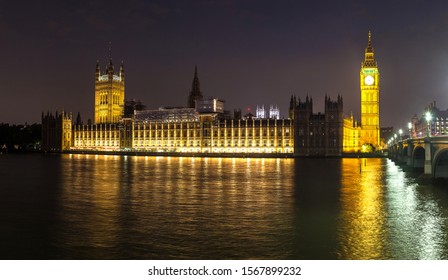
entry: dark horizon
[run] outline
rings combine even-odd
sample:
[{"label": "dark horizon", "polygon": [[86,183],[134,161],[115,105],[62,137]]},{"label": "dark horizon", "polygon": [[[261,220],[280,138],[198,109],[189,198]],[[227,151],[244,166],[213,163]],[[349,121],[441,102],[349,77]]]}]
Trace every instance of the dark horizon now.
[{"label": "dark horizon", "polygon": [[367,34],[370,29],[380,73],[380,125],[405,128],[406,124],[414,114],[421,114],[426,106],[435,101],[442,111],[448,107],[446,96],[448,84],[448,35],[444,27],[448,20],[448,3],[436,0],[429,5],[422,1],[379,1],[373,6],[370,1],[301,3],[286,1],[273,5],[266,1],[200,0],[187,3],[183,1],[136,1],[130,3],[94,1],[84,3],[47,1],[43,4],[29,2],[26,10],[16,3],[1,1],[0,30],[5,43],[0,46],[0,51],[4,54],[0,78],[0,96],[3,101],[0,106],[0,122],[14,124],[39,123],[42,112],[62,110],[76,114],[80,112],[84,121],[93,117],[94,83],[95,64],[98,59],[103,69],[108,59],[108,43],[112,41],[112,58],[116,69],[123,60],[126,73],[126,99],[140,99],[150,110],[163,106],[186,106],[196,64],[204,96],[214,96],[226,101],[226,110],[256,108],[256,105],[279,105],[281,116],[286,117],[291,94],[304,98],[308,95],[314,98],[314,112],[323,111],[325,94],[334,99],[340,94],[344,99],[344,115],[353,114],[359,120],[360,101],[359,72],[367,41]]}]

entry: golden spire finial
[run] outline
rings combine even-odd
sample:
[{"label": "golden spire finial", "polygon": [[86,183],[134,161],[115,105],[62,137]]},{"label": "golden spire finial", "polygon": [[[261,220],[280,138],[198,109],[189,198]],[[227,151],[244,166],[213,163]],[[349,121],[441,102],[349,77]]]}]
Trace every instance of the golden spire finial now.
[{"label": "golden spire finial", "polygon": [[372,38],[371,40],[372,35],[371,37],[371,32],[369,29],[368,36],[368,48],[370,49],[372,46],[372,41],[371,43]]}]

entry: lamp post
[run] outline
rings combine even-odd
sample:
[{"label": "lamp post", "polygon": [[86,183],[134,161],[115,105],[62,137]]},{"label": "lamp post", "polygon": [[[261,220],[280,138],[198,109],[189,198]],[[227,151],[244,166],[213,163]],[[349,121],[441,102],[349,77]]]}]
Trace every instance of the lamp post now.
[{"label": "lamp post", "polygon": [[399,129],[399,133],[400,139],[399,139],[401,142],[402,138],[403,130],[401,129]]},{"label": "lamp post", "polygon": [[412,124],[410,121],[408,124],[409,134],[409,138],[412,138]]},{"label": "lamp post", "polygon": [[430,137],[431,135],[431,129],[430,124],[432,117],[430,112],[428,112],[430,111],[426,112],[425,116],[427,123],[427,137]]}]

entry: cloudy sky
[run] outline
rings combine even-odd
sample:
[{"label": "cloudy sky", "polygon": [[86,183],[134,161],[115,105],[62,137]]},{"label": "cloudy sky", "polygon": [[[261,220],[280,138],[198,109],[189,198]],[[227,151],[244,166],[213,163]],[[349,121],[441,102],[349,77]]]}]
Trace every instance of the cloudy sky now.
[{"label": "cloudy sky", "polygon": [[343,95],[345,115],[352,113],[358,118],[360,109],[359,71],[367,42],[367,31],[372,30],[373,43],[381,77],[380,86],[381,126],[404,127],[413,114],[421,114],[428,104],[435,100],[440,109],[448,109],[448,1],[294,1],[234,0],[112,1],[0,1],[0,122],[15,123],[40,122],[41,111],[63,110],[81,114],[84,120],[93,117],[95,64],[98,59],[104,69],[108,56],[108,46],[111,41],[113,62],[117,67],[123,60],[126,73],[126,98],[140,99],[151,109],[163,106],[186,106],[196,63],[203,94],[224,99],[228,110],[254,108],[258,104],[276,104],[286,118],[291,94],[304,98],[307,94],[313,97],[315,112],[322,111],[325,94],[336,99],[338,94]]}]

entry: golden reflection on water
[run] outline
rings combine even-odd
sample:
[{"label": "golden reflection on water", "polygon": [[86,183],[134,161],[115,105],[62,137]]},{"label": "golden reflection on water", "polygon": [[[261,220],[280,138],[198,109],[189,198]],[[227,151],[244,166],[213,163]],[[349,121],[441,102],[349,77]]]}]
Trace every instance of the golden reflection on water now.
[{"label": "golden reflection on water", "polygon": [[385,234],[385,225],[386,221],[384,205],[384,188],[381,175],[382,159],[352,159],[342,158],[341,199],[341,228],[339,229],[341,249],[339,258],[344,259],[379,259],[384,258]]},{"label": "golden reflection on water", "polygon": [[61,155],[63,175],[61,179],[59,221],[55,232],[57,245],[70,252],[66,254],[72,258],[213,259],[265,258],[270,259],[300,258],[375,259],[448,259],[448,193],[433,186],[421,186],[393,163],[385,159],[293,159],[235,158],[153,157],[85,155]]},{"label": "golden reflection on water", "polygon": [[448,255],[446,243],[447,236],[446,229],[447,203],[446,199],[437,200],[436,197],[448,197],[434,186],[430,185],[420,185],[411,178],[399,167],[389,160],[383,159],[342,159],[341,190],[341,207],[339,233],[339,241],[340,245],[339,258],[344,259],[445,259]]},{"label": "golden reflection on water", "polygon": [[[161,255],[167,258],[209,258],[215,256],[227,258],[243,257],[278,258],[289,251],[281,249],[285,242],[284,236],[291,224],[292,217],[284,214],[291,212],[294,183],[291,175],[294,171],[294,160],[288,159],[224,158],[101,156],[76,155],[68,157],[65,180],[63,191],[64,208],[61,214],[64,220],[68,221],[63,236],[64,242],[73,247],[85,246],[115,250],[122,243],[130,242],[145,251],[144,257],[153,258]],[[223,246],[240,250],[222,250]],[[69,233],[83,232],[82,238],[78,235]]]},{"label": "golden reflection on water", "polygon": [[[76,235],[68,235],[74,237],[67,241],[71,246],[78,247],[102,247],[115,242],[116,235],[118,228],[117,223],[108,221],[103,214],[107,213],[112,216],[117,216],[119,210],[116,201],[119,200],[120,174],[107,171],[116,169],[120,159],[116,156],[102,156],[76,155],[71,157],[65,168],[66,173],[65,178],[70,178],[71,182],[64,191],[67,196],[65,200],[66,203],[68,219],[71,220],[74,232],[83,232],[82,236]],[[88,207],[83,207],[84,212],[78,212],[79,207],[79,203]],[[92,165],[85,165],[86,160],[96,163]],[[128,168],[125,164],[124,169]],[[107,176],[107,180],[103,179]]]}]

